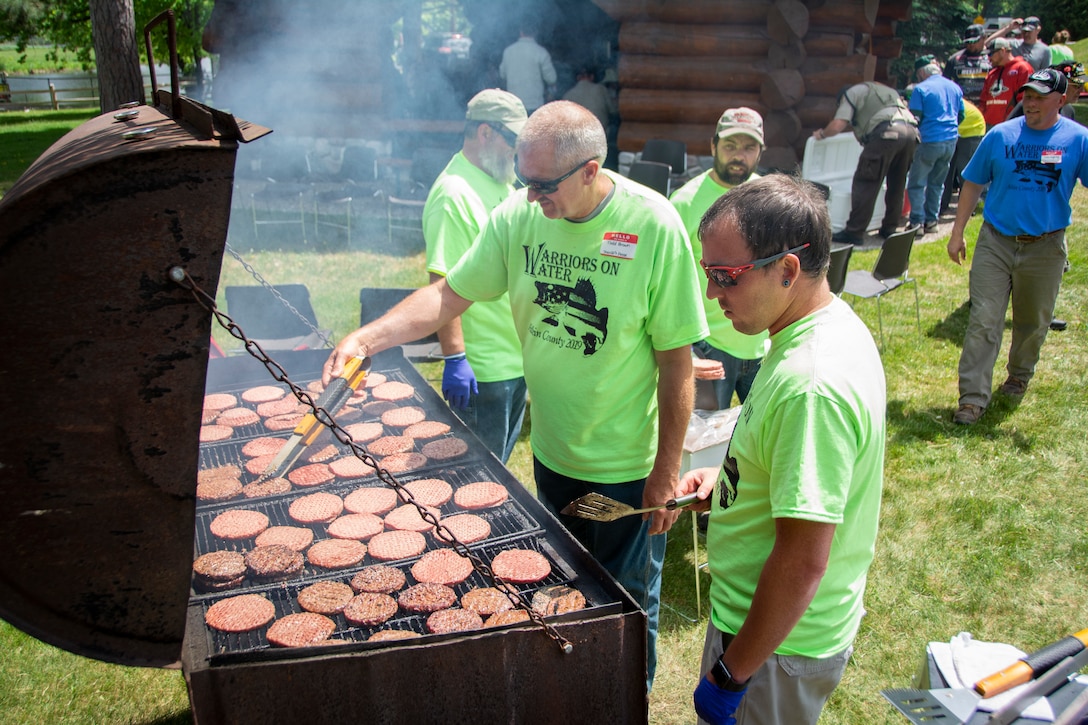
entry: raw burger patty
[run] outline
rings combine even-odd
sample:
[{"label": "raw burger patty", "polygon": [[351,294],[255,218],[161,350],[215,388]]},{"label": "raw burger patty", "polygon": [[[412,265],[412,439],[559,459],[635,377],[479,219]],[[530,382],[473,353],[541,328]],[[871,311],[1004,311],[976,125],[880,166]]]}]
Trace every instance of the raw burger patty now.
[{"label": "raw burger patty", "polygon": [[[384,517],[384,525],[386,529],[393,530],[421,532],[425,532],[434,528],[422,516],[416,506],[411,504],[406,504],[396,508]],[[432,507],[427,507],[427,511],[433,515],[435,519],[440,519],[440,511]]]},{"label": "raw burger patty", "polygon": [[481,481],[468,484],[457,489],[454,494],[454,504],[461,508],[472,510],[488,508],[500,505],[506,501],[509,495],[505,486],[491,481]]},{"label": "raw burger patty", "polygon": [[397,601],[387,594],[364,592],[354,596],[343,609],[344,616],[347,621],[357,625],[370,626],[385,622],[396,614],[398,607]]},{"label": "raw burger patty", "polygon": [[299,592],[297,598],[300,607],[308,612],[329,615],[342,611],[355,594],[351,587],[341,582],[329,581],[321,581],[306,587]]},{"label": "raw burger patty", "polygon": [[216,424],[234,427],[240,427],[252,425],[260,422],[260,416],[255,412],[247,408],[239,407],[221,412],[216,419]]},{"label": "raw burger patty", "polygon": [[290,414],[279,415],[268,418],[264,421],[265,428],[270,431],[277,432],[292,430],[300,423],[304,416],[302,413],[288,413]]},{"label": "raw burger patty", "polygon": [[369,555],[374,559],[382,561],[392,561],[417,556],[426,549],[426,540],[422,534],[414,531],[387,531],[373,537],[368,543]]},{"label": "raw burger patty", "polygon": [[205,623],[211,628],[226,632],[244,632],[262,627],[275,617],[275,605],[263,596],[258,594],[245,594],[221,600],[211,605],[205,613]]},{"label": "raw burger patty", "polygon": [[289,517],[301,524],[329,523],[340,515],[343,509],[343,502],[338,495],[326,492],[319,492],[300,497],[291,503],[288,510]]},{"label": "raw burger patty", "polygon": [[306,555],[311,564],[325,569],[341,569],[356,565],[365,558],[367,551],[367,546],[359,541],[347,539],[328,539],[317,542],[309,548]]},{"label": "raw burger patty", "polygon": [[308,455],[306,460],[310,463],[327,463],[340,455],[340,450],[336,444],[329,444],[319,449],[314,451]]},{"label": "raw burger patty", "polygon": [[211,521],[209,528],[212,534],[219,538],[230,540],[240,540],[251,539],[269,527],[269,520],[266,514],[257,511],[242,509],[234,509],[219,514]]},{"label": "raw burger patty", "polygon": [[274,545],[281,545],[301,553],[312,544],[314,536],[313,531],[306,527],[284,526],[274,526],[269,528],[256,537],[255,543],[258,547]]},{"label": "raw burger patty", "polygon": [[426,583],[419,583],[400,592],[397,597],[400,607],[410,612],[433,612],[450,607],[456,602],[456,595],[453,589],[442,584]]},{"label": "raw burger patty", "polygon": [[302,570],[304,562],[302,554],[288,546],[275,544],[256,547],[245,555],[245,559],[248,572],[253,578],[265,581],[274,581],[286,579],[299,574]]},{"label": "raw burger patty", "polygon": [[447,609],[432,613],[427,618],[427,627],[430,632],[438,634],[475,630],[483,627],[483,621],[480,615],[470,610],[460,609]]},{"label": "raw burger patty", "polygon": [[373,455],[382,456],[386,456],[398,453],[403,453],[411,451],[414,446],[414,440],[406,436],[384,436],[373,441],[366,446],[368,451]]},{"label": "raw burger patty", "polygon": [[386,629],[373,633],[367,640],[368,642],[387,641],[391,641],[418,638],[423,635],[410,630]]},{"label": "raw burger patty", "polygon": [[373,398],[377,400],[395,401],[404,400],[410,398],[414,395],[414,388],[409,384],[396,381],[388,381],[374,386],[371,391]]},{"label": "raw burger patty", "polygon": [[344,498],[344,509],[351,513],[370,513],[378,515],[384,515],[396,507],[400,500],[395,491],[383,486],[358,488]]},{"label": "raw burger patty", "polygon": [[427,552],[416,562],[411,566],[411,573],[417,582],[424,583],[435,583],[453,586],[467,579],[473,572],[472,563],[466,558],[461,556],[451,549],[440,549]]},{"label": "raw burger patty", "polygon": [[511,610],[515,607],[508,597],[496,587],[473,588],[461,597],[461,605],[464,609],[474,611],[484,617],[503,611]]},{"label": "raw burger patty", "polygon": [[423,421],[418,423],[411,425],[404,429],[404,434],[415,439],[425,439],[434,438],[447,434],[451,429],[450,425],[437,421]]},{"label": "raw burger patty", "polygon": [[288,439],[263,436],[249,441],[242,448],[242,454],[247,457],[256,457],[268,455],[275,455],[286,443]]},{"label": "raw burger patty", "polygon": [[383,565],[372,565],[361,570],[353,576],[349,586],[357,593],[367,592],[385,594],[390,594],[403,588],[406,583],[406,576],[399,568]]},{"label": "raw burger patty", "polygon": [[286,389],[276,386],[259,386],[248,389],[242,393],[242,399],[247,402],[254,404],[258,404],[278,400],[284,397],[287,393]]},{"label": "raw burger patty", "polygon": [[494,557],[491,567],[495,575],[508,582],[515,583],[531,583],[539,581],[547,577],[551,571],[550,562],[541,554],[533,550],[523,549],[509,549],[501,552]]},{"label": "raw burger patty", "polygon": [[398,453],[386,457],[381,460],[381,465],[387,472],[394,473],[415,470],[423,467],[428,461],[427,457],[420,453],[414,452]]},{"label": "raw burger patty", "polygon": [[385,412],[398,407],[393,401],[374,400],[366,403],[362,405],[362,412],[367,415],[376,417],[380,416]]},{"label": "raw burger patty", "polygon": [[213,393],[205,396],[203,404],[203,410],[206,411],[218,412],[232,408],[237,406],[237,399],[234,395],[226,393]]},{"label": "raw burger patty", "polygon": [[199,443],[205,443],[216,442],[229,439],[233,434],[233,427],[222,425],[202,425],[199,432]]},{"label": "raw burger patty", "polygon": [[289,472],[287,476],[288,480],[295,485],[301,487],[310,487],[323,484],[332,481],[335,477],[330,469],[329,465],[322,463],[311,463],[295,469]]},{"label": "raw burger patty", "polygon": [[[476,514],[457,514],[440,520],[440,524],[445,527],[461,544],[469,544],[487,539],[491,533],[491,526],[486,520]],[[444,539],[436,529],[433,533],[435,537],[440,543],[447,544],[452,543]]]},{"label": "raw burger patty", "polygon": [[304,413],[308,411],[308,407],[303,404],[296,398],[292,394],[273,401],[261,403],[257,405],[256,412],[260,417],[265,418],[281,415],[300,412]]},{"label": "raw burger patty", "polygon": [[252,475],[259,476],[267,469],[275,457],[275,454],[266,454],[251,458],[245,463],[246,471]]},{"label": "raw burger patty", "polygon": [[460,438],[453,436],[449,436],[431,441],[423,445],[421,452],[430,459],[439,460],[446,460],[458,457],[464,455],[468,450],[468,446],[467,442]]},{"label": "raw burger patty", "polygon": [[373,388],[386,382],[387,380],[387,376],[379,372],[372,372],[367,373],[365,385],[366,388]]},{"label": "raw burger patty", "polygon": [[252,498],[285,493],[291,490],[291,484],[287,479],[280,477],[276,477],[257,483],[246,484],[241,491],[246,498]]},{"label": "raw burger patty", "polygon": [[328,469],[334,476],[344,479],[352,479],[364,477],[375,473],[375,469],[352,454],[332,461],[328,464]]},{"label": "raw burger patty", "polygon": [[404,484],[404,488],[411,493],[415,501],[425,506],[440,507],[449,501],[453,494],[453,487],[444,480],[431,478],[429,479],[421,479]]},{"label": "raw burger patty", "polygon": [[384,530],[383,520],[376,514],[362,513],[344,515],[331,522],[328,527],[328,535],[335,538],[365,541]]},{"label": "raw burger patty", "polygon": [[384,432],[384,428],[380,423],[374,422],[365,422],[361,423],[357,423],[346,426],[344,429],[351,437],[353,441],[364,444],[377,438]]},{"label": "raw burger patty", "polygon": [[323,615],[307,612],[290,614],[274,622],[267,632],[267,638],[270,644],[277,646],[288,647],[304,646],[324,642],[335,631],[336,625],[331,619]]},{"label": "raw burger patty", "polygon": [[386,411],[381,414],[381,421],[383,425],[393,427],[401,428],[415,424],[425,420],[426,415],[424,409],[418,406],[406,406],[392,408]]}]

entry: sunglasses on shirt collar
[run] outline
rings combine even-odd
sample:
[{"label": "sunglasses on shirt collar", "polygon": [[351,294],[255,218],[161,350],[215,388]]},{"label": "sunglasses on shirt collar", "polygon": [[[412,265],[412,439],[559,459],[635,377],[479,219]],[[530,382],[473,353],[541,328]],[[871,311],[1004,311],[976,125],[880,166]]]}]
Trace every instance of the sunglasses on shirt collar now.
[{"label": "sunglasses on shirt collar", "polygon": [[550,180],[533,180],[523,177],[519,169],[517,156],[515,154],[514,163],[514,172],[517,179],[520,183],[529,189],[539,194],[546,195],[555,193],[561,183],[573,175],[594,159],[588,159],[580,163],[568,172],[557,178]]},{"label": "sunglasses on shirt collar", "polygon": [[708,265],[700,259],[700,263],[708,279],[720,287],[729,287],[738,285],[738,277],[743,273],[766,266],[790,254],[794,254],[810,246],[809,242],[805,244],[753,262],[738,266],[718,265]]}]

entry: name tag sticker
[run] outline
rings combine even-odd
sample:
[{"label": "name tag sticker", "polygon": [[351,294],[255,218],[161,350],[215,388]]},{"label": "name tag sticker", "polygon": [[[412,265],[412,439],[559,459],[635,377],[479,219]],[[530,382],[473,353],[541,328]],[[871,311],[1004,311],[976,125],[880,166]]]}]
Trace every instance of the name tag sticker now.
[{"label": "name tag sticker", "polygon": [[601,249],[601,255],[606,256],[629,260],[634,259],[638,237],[634,234],[619,232],[606,232],[603,238]]},{"label": "name tag sticker", "polygon": [[1047,149],[1042,152],[1041,162],[1045,164],[1060,164],[1062,160],[1062,156],[1063,152],[1062,149]]}]

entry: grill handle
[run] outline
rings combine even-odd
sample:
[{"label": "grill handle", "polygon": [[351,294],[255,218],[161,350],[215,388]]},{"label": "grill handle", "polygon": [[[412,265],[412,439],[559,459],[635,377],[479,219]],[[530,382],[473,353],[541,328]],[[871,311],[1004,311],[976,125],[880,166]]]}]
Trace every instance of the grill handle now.
[{"label": "grill handle", "polygon": [[150,78],[152,86],[152,98],[156,97],[158,86],[151,40],[151,31],[165,20],[168,26],[168,42],[170,58],[171,92],[171,107],[170,111],[173,118],[178,118],[181,112],[179,73],[176,34],[176,24],[174,12],[168,9],[162,12],[149,22],[144,28],[144,37]]}]

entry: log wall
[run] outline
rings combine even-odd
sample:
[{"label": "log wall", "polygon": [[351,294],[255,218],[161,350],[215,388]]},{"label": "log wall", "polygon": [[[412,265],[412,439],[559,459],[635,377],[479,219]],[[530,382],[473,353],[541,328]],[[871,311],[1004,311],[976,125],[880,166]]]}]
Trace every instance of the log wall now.
[{"label": "log wall", "polygon": [[894,37],[896,21],[910,18],[911,0],[592,0],[620,24],[618,69],[620,126],[618,140],[620,150],[638,152],[651,137],[684,140],[691,154],[708,155],[719,115],[729,107],[747,106],[763,114],[767,147],[761,164],[789,170],[799,166],[806,138],[833,117],[838,92],[847,85],[870,80],[887,81],[888,60],[899,56],[902,42]]}]

